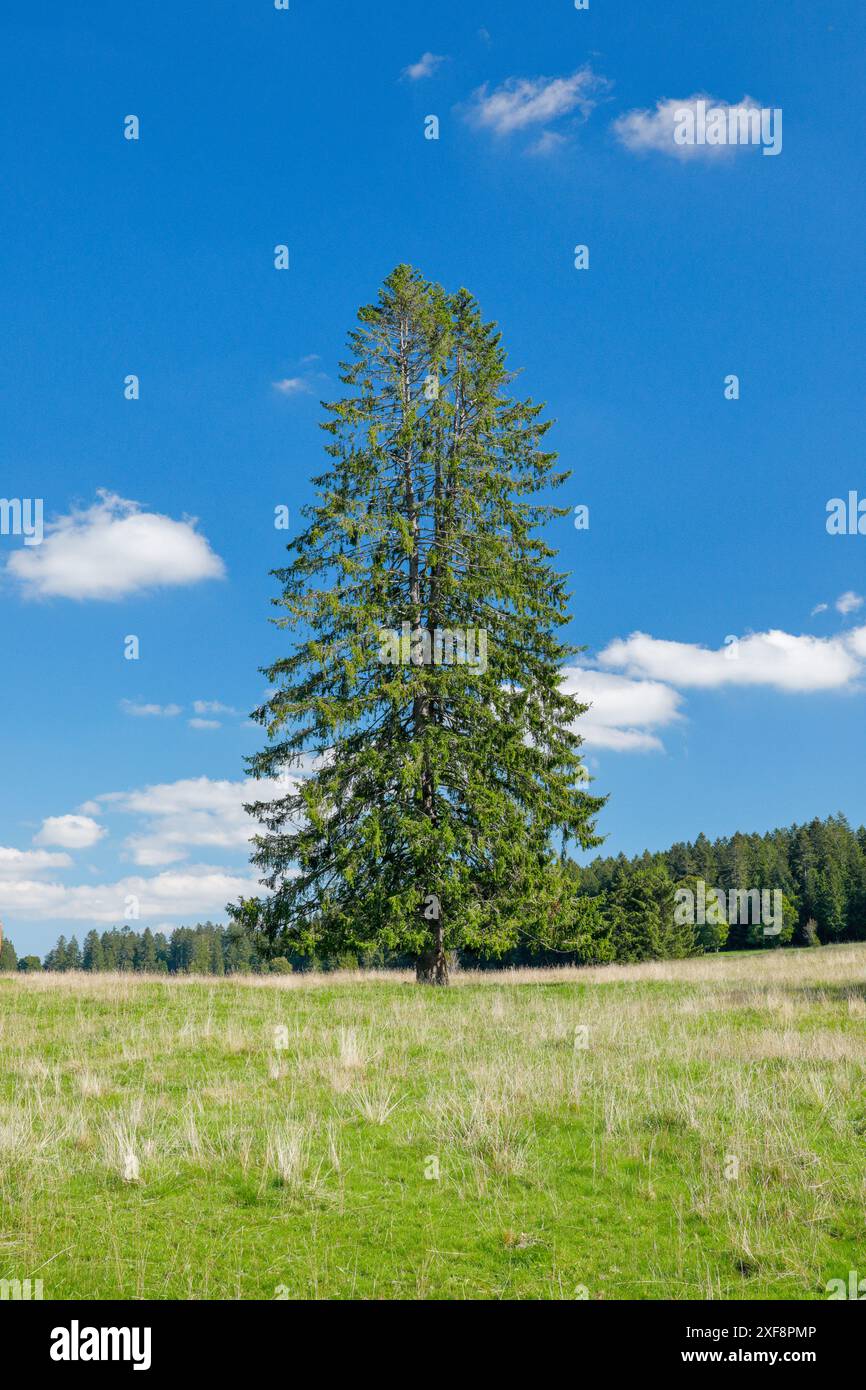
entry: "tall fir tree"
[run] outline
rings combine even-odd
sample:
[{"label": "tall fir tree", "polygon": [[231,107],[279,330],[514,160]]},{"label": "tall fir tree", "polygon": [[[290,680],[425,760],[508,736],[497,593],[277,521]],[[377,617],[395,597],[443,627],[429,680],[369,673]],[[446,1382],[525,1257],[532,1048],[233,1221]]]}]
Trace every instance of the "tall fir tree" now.
[{"label": "tall fir tree", "polygon": [[349,394],[327,406],[330,468],[315,480],[317,502],[305,509],[306,529],[289,546],[292,562],[275,573],[283,586],[277,625],[293,632],[295,649],[265,670],[274,692],[257,714],[271,741],[248,765],[256,777],[279,777],[303,762],[306,771],[280,797],[250,807],[262,826],[253,854],[270,897],[245,901],[230,909],[270,954],[366,952],[377,946],[414,957],[419,980],[447,984],[449,951],[461,946],[493,958],[514,946],[522,932],[544,929],[560,883],[556,845],[569,840],[585,848],[597,843],[592,820],[604,802],[588,793],[575,724],[586,707],[562,690],[562,666],[577,649],[564,644],[559,631],[568,621],[566,584],[537,528],[566,512],[544,498],[567,477],[540,445],[547,430],[539,404],[513,399],[501,336],[465,289],[451,295],[402,265],[388,277],[376,304],[361,309],[342,377]]},{"label": "tall fir tree", "polygon": [[106,968],[102,942],[98,932],[92,929],[85,936],[83,952],[83,967],[85,971],[100,972]]},{"label": "tall fir tree", "polygon": [[846,923],[846,905],[842,875],[837,863],[832,860],[816,874],[815,885],[815,912],[822,941],[828,942],[839,939],[844,931]]},{"label": "tall fir tree", "polygon": [[697,951],[716,952],[723,948],[728,940],[729,926],[726,913],[714,895],[707,898],[707,884],[691,873],[675,884],[674,892],[675,896],[671,945],[676,947],[675,955],[689,956]]},{"label": "tall fir tree", "polygon": [[67,945],[65,936],[61,935],[53,949],[47,953],[44,963],[44,968],[49,971],[58,972],[63,972],[68,968],[67,961]]},{"label": "tall fir tree", "polygon": [[617,961],[633,962],[664,957],[668,928],[665,909],[668,897],[672,920],[674,907],[672,886],[666,872],[653,869],[640,868],[620,872],[612,888],[608,908],[611,936],[615,945]]},{"label": "tall fir tree", "polygon": [[138,971],[144,973],[152,973],[158,971],[158,962],[155,938],[150,928],[146,927],[136,944],[134,956],[134,968]]}]

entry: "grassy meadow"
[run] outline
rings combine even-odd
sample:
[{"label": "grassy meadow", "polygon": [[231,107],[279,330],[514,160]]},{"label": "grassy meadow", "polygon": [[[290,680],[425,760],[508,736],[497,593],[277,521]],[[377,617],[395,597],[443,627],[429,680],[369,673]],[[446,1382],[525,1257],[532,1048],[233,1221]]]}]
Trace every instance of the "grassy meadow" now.
[{"label": "grassy meadow", "polygon": [[212,979],[70,974],[0,976],[0,1279],[42,1279],[45,1299],[248,1299],[301,1298],[426,1299],[824,1298],[827,1280],[866,1270],[866,944],[596,969],[457,976],[450,990],[423,989],[400,975],[335,975]]}]

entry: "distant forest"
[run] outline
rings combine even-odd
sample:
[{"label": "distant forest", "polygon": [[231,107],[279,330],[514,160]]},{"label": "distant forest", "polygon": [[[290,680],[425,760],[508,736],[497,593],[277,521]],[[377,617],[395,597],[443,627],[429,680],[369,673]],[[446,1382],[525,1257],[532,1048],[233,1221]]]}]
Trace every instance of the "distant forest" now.
[{"label": "distant forest", "polygon": [[[483,960],[463,951],[458,962],[467,968],[679,958],[711,951],[806,946],[866,938],[866,828],[853,829],[842,814],[762,834],[737,834],[711,841],[702,833],[694,842],[676,844],[666,851],[634,857],[599,857],[583,868],[568,860],[561,865],[562,893],[544,938],[534,937],[496,960]],[[357,956],[349,952],[330,960],[288,955],[272,958],[236,925],[221,926],[209,922],[164,933],[120,927],[87,934],[82,944],[62,936],[43,960],[33,955],[19,959],[11,941],[5,940],[0,951],[0,970],[115,971],[220,975],[396,966],[410,963],[378,952]],[[677,889],[695,893],[699,884],[724,892],[779,891],[784,909],[778,934],[767,936],[760,922],[742,920],[740,913],[715,922],[677,921]]]}]

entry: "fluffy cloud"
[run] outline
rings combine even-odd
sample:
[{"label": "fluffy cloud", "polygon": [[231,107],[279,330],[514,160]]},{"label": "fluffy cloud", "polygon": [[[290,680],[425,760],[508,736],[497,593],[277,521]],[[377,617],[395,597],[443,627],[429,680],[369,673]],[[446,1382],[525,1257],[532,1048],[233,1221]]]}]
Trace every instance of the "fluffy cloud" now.
[{"label": "fluffy cloud", "polygon": [[146,703],[124,699],[121,703],[121,707],[127,714],[137,717],[175,717],[182,712],[182,707],[176,704],[161,705],[156,703]]},{"label": "fluffy cloud", "polygon": [[486,83],[475,91],[467,114],[472,123],[479,127],[491,130],[498,135],[506,135],[548,124],[576,112],[586,118],[597,103],[597,97],[609,84],[586,66],[567,77],[512,78],[491,91]]},{"label": "fluffy cloud", "polygon": [[69,814],[44,819],[40,830],[34,838],[34,843],[42,845],[59,846],[65,849],[83,849],[92,847],[107,834],[107,830],[89,816]]},{"label": "fluffy cloud", "polygon": [[688,110],[696,112],[699,100],[706,102],[708,108],[724,111],[728,121],[748,119],[747,113],[761,109],[759,103],[745,95],[740,103],[730,104],[699,93],[684,99],[660,99],[653,110],[639,109],[622,114],[613,124],[614,133],[621,143],[631,151],[640,153],[655,151],[680,159],[715,159],[728,157],[739,149],[749,148],[742,144],[677,144],[674,135],[678,112]]},{"label": "fluffy cloud", "polygon": [[124,844],[136,864],[143,866],[161,866],[185,860],[193,848],[249,853],[249,840],[258,828],[244,810],[245,803],[285,796],[297,785],[297,778],[274,779],[214,780],[201,777],[156,785],[125,793],[109,793],[95,799],[107,814],[110,810],[145,818],[145,829],[128,837]]},{"label": "fluffy cloud", "polygon": [[222,727],[221,720],[206,716],[221,715],[237,716],[238,710],[217,700],[195,700],[192,705],[196,716],[188,720],[188,726],[193,729],[200,730],[214,730]]},{"label": "fluffy cloud", "polygon": [[846,636],[846,644],[849,650],[857,657],[866,661],[866,627],[860,627],[850,631]]},{"label": "fluffy cloud", "polygon": [[836,600],[835,607],[840,614],[846,615],[859,609],[863,606],[864,598],[854,592],[849,590],[844,593]]},{"label": "fluffy cloud", "polygon": [[[0,847],[0,911],[30,920],[80,921],[111,925],[123,922],[132,898],[137,902],[141,922],[163,924],[170,918],[193,920],[222,916],[227,902],[262,891],[255,873],[248,868],[249,840],[259,827],[243,809],[244,803],[285,796],[297,786],[296,776],[275,779],[218,781],[204,777],[99,795],[84,805],[98,815],[122,814],[136,817],[140,826],[124,842],[124,850],[141,870],[154,869],[155,873],[136,872],[86,884],[66,884],[56,871],[70,868],[73,862],[68,853]],[[106,833],[89,815],[47,818],[36,840],[82,849]],[[192,862],[174,868],[194,850],[203,851],[207,857],[226,853],[235,863]]]},{"label": "fluffy cloud", "polygon": [[713,688],[724,686],[765,686],[788,692],[810,692],[850,688],[861,672],[866,629],[862,628],[833,638],[794,635],[778,630],[752,634],[717,649],[674,641],[661,640],[640,632],[612,642],[598,655],[600,665],[619,668],[632,677],[660,680],[678,687]]},{"label": "fluffy cloud", "polygon": [[[681,719],[683,699],[679,689],[715,689],[725,686],[766,687],[790,694],[856,689],[866,669],[866,625],[830,638],[794,635],[775,629],[729,641],[719,648],[659,639],[639,631],[610,643],[597,657],[597,667],[619,670],[574,667],[564,670],[564,688],[592,706],[576,725],[587,746],[629,752],[658,750],[663,746],[655,731]],[[845,594],[836,602],[840,612],[849,612],[859,607],[857,594]]]},{"label": "fluffy cloud", "polygon": [[70,866],[73,862],[69,854],[37,850],[25,851],[15,848],[0,846],[0,880],[4,881],[26,879],[45,870]]},{"label": "fluffy cloud", "polygon": [[192,920],[223,914],[226,902],[261,891],[256,878],[207,865],[194,865],[181,872],[168,871],[149,877],[135,875],[98,885],[68,886],[55,882],[22,878],[6,881],[0,876],[0,908],[17,916],[37,920],[79,920],[109,925],[122,924],[130,900],[135,898],[140,916],[133,925],[167,917],[186,917]]},{"label": "fluffy cloud", "polygon": [[541,156],[551,155],[567,143],[566,137],[557,131],[544,130],[538,139],[529,146],[529,153]]},{"label": "fluffy cloud", "polygon": [[411,81],[415,81],[432,76],[436,70],[445,59],[441,56],[428,51],[424,53],[417,62],[406,67],[402,74],[403,78]]},{"label": "fluffy cloud", "polygon": [[680,717],[679,708],[683,698],[667,685],[651,680],[633,680],[607,672],[578,667],[567,667],[563,674],[563,689],[591,706],[575,726],[587,746],[617,751],[638,752],[654,751],[662,749],[660,739],[649,730],[669,725]]},{"label": "fluffy cloud", "polygon": [[310,385],[304,378],[297,377],[282,379],[273,383],[274,389],[283,395],[288,396],[303,394],[309,394],[312,389]]},{"label": "fluffy cloud", "polygon": [[177,521],[160,514],[144,511],[139,503],[124,499],[103,490],[90,508],[75,511],[48,524],[42,545],[14,551],[6,568],[20,584],[25,598],[65,597],[76,599],[113,600],[158,587],[187,585],[224,576],[226,567],[197,529],[195,518]]},{"label": "fluffy cloud", "polygon": [[236,709],[221,702],[216,700],[195,700],[193,704],[194,713],[198,715],[219,714],[235,715],[238,713]]}]

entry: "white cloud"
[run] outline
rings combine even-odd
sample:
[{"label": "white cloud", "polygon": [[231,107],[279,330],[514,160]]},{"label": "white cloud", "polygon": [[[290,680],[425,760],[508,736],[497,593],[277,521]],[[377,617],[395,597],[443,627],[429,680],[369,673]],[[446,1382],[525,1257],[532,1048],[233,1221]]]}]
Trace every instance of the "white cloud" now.
[{"label": "white cloud", "polygon": [[107,834],[107,830],[89,816],[68,814],[44,819],[40,830],[34,837],[34,843],[42,845],[58,846],[68,849],[80,849],[92,847]]},{"label": "white cloud", "polygon": [[151,877],[134,875],[103,884],[68,886],[59,883],[23,879],[6,882],[0,877],[0,908],[21,917],[39,920],[64,919],[90,921],[109,925],[122,924],[130,896],[138,900],[140,919],[131,924],[137,927],[143,921],[174,916],[193,920],[223,914],[226,903],[262,891],[255,878],[208,865],[193,865],[180,871],[166,871]]},{"label": "white cloud", "polygon": [[550,155],[567,143],[566,137],[557,131],[544,130],[538,140],[529,146],[529,153],[544,156]]},{"label": "white cloud", "polygon": [[596,96],[610,84],[586,66],[567,77],[511,78],[490,92],[487,83],[475,91],[467,116],[476,125],[493,131],[499,135],[507,135],[536,126],[547,124],[577,111],[586,119],[597,103]]},{"label": "white cloud", "polygon": [[[0,847],[0,912],[31,920],[79,920],[111,925],[123,923],[130,896],[138,900],[141,921],[163,923],[172,917],[194,920],[223,915],[226,903],[261,891],[261,884],[248,866],[250,838],[259,828],[243,809],[243,803],[285,796],[298,785],[296,777],[215,782],[205,777],[98,795],[84,805],[99,815],[117,813],[136,817],[140,827],[124,841],[125,850],[140,868],[158,870],[152,875],[134,872],[101,882],[67,885],[45,871],[69,868],[73,862],[68,853]],[[46,843],[68,843],[70,848],[81,847],[106,832],[86,815],[48,818],[36,839],[47,836]],[[196,862],[174,867],[188,858],[193,847],[209,855],[221,852],[239,856],[241,866]],[[74,822],[79,822],[78,836],[73,833]]]},{"label": "white cloud", "polygon": [[0,880],[20,879],[51,868],[68,867],[74,862],[67,853],[53,853],[46,850],[23,851],[16,848],[0,846]]},{"label": "white cloud", "polygon": [[723,686],[765,686],[788,692],[808,692],[849,688],[862,672],[860,643],[866,628],[839,637],[825,638],[792,635],[779,630],[751,634],[715,650],[693,644],[658,639],[637,631],[626,639],[614,639],[597,658],[602,665],[620,668],[633,677],[658,679],[679,687],[716,688]]},{"label": "white cloud", "polygon": [[408,66],[404,69],[402,75],[404,79],[415,81],[432,76],[445,59],[443,56],[434,54],[428,51],[415,63]]},{"label": "white cloud", "polygon": [[164,515],[143,511],[140,504],[101,490],[95,503],[87,509],[72,512],[47,525],[43,544],[14,551],[6,568],[19,582],[26,598],[66,597],[77,599],[113,600],[157,587],[186,585],[225,576],[225,565],[196,530],[196,519],[174,520]]},{"label": "white cloud", "polygon": [[96,799],[106,813],[110,810],[145,818],[145,829],[127,838],[125,845],[138,865],[155,866],[178,862],[188,857],[191,847],[248,853],[250,838],[258,828],[244,810],[244,803],[284,796],[297,785],[297,778],[275,779],[213,780],[201,777],[152,786],[124,793],[108,793]]},{"label": "white cloud", "polygon": [[137,717],[175,717],[182,712],[182,706],[175,704],[162,705],[155,703],[146,703],[124,699],[121,702],[121,707],[127,714]]},{"label": "white cloud", "polygon": [[195,717],[188,720],[188,727],[198,730],[212,730],[222,728],[221,721]]},{"label": "white cloud", "polygon": [[739,103],[730,104],[698,93],[690,97],[679,99],[660,99],[653,110],[638,109],[627,112],[613,122],[614,134],[624,146],[634,152],[657,151],[679,159],[716,159],[730,157],[735,151],[750,147],[742,144],[678,144],[674,136],[678,112],[688,110],[695,112],[699,101],[707,102],[707,107],[724,111],[729,121],[733,119],[732,113],[741,114],[746,120],[746,113],[761,109],[759,103],[745,95]]},{"label": "white cloud", "polygon": [[[788,693],[856,690],[866,670],[866,625],[830,638],[792,635],[776,629],[750,634],[713,649],[701,645],[658,639],[640,631],[609,643],[596,659],[598,667],[619,668],[622,674],[592,668],[570,667],[564,671],[564,688],[592,706],[575,726],[588,746],[621,751],[651,751],[663,747],[655,731],[681,719],[683,698],[679,688],[717,689],[724,686],[765,687]],[[855,594],[844,594],[836,604],[846,600],[845,612],[860,607]]]},{"label": "white cloud", "polygon": [[194,712],[198,715],[217,714],[224,714],[235,715],[239,712],[232,707],[216,700],[195,700],[193,703]]},{"label": "white cloud", "polygon": [[667,685],[655,681],[633,680],[606,672],[578,667],[567,667],[563,673],[563,688],[583,702],[591,704],[589,710],[577,721],[575,728],[587,746],[627,752],[658,751],[664,745],[650,730],[668,725],[680,718],[679,707],[683,698]]},{"label": "white cloud", "polygon": [[866,661],[866,627],[859,627],[848,632],[845,637],[847,648],[858,657]]},{"label": "white cloud", "polygon": [[303,378],[297,377],[281,379],[273,383],[274,389],[283,395],[290,396],[300,394],[307,394],[311,392],[311,385]]},{"label": "white cloud", "polygon": [[828,603],[818,603],[811,611],[811,616],[815,616],[824,612],[828,611]]},{"label": "white cloud", "polygon": [[842,615],[846,615],[857,610],[863,606],[864,598],[854,592],[849,590],[839,596],[835,603],[836,610]]}]

